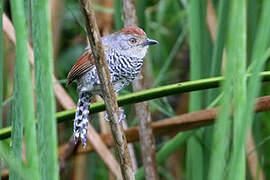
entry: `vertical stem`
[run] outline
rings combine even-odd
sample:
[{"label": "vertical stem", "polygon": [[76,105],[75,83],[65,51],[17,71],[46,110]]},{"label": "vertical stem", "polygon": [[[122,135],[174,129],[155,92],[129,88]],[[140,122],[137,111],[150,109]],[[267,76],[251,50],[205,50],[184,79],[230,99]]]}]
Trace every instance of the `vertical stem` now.
[{"label": "vertical stem", "polygon": [[[224,170],[226,162],[226,157],[229,145],[230,134],[230,107],[233,99],[234,105],[234,118],[233,141],[234,139],[233,148],[233,158],[237,157],[237,162],[231,163],[228,179],[238,177],[235,179],[244,179],[245,173],[245,169],[244,148],[237,148],[239,141],[239,132],[245,122],[241,122],[243,109],[246,103],[246,79],[244,75],[245,74],[246,52],[246,17],[245,0],[239,1],[232,1],[230,3],[230,13],[228,35],[226,43],[227,47],[227,62],[225,76],[226,77],[223,86],[224,94],[215,128],[213,146],[213,154],[211,159],[210,174],[209,179],[223,179],[226,174]],[[238,156],[236,156],[234,151],[239,151]]]},{"label": "vertical stem", "polygon": [[55,103],[53,89],[53,61],[52,42],[52,38],[50,22],[50,18],[48,6],[48,0],[32,0],[32,18],[33,22],[32,26],[33,32],[34,57],[35,63],[35,76],[37,108],[38,130],[40,161],[41,162],[40,167],[41,179],[59,179],[58,170],[57,140],[57,135],[55,119]]},{"label": "vertical stem", "polygon": [[[143,164],[145,168],[145,178],[148,180],[157,180],[158,178],[157,165],[156,159],[155,148],[154,138],[150,124],[152,120],[151,119],[151,114],[149,110],[149,106],[148,102],[141,102],[143,103],[139,103],[135,104],[136,115],[138,116],[139,124],[139,132],[141,148],[143,161]],[[132,26],[137,25],[137,21],[136,10],[135,6],[134,1],[128,0],[124,0],[123,3],[123,10],[124,22],[125,26]],[[145,75],[144,77],[144,70],[146,69],[146,65],[145,62],[142,71],[139,76],[141,75],[144,78],[140,79],[135,79],[133,82],[133,88],[134,92],[143,90],[145,85],[144,84]]]},{"label": "vertical stem", "polygon": [[114,0],[114,12],[115,10],[114,15],[115,28],[116,30],[120,30],[123,26],[122,18],[121,14],[122,15],[121,0]]},{"label": "vertical stem", "polygon": [[118,123],[119,117],[119,110],[118,105],[116,100],[116,96],[113,90],[112,84],[110,82],[110,76],[106,62],[103,48],[95,17],[94,11],[92,7],[91,1],[85,0],[79,0],[81,7],[82,12],[85,18],[86,28],[92,51],[94,57],[99,79],[101,83],[101,87],[110,123],[112,131],[114,137],[118,152],[120,161],[122,175],[124,179],[131,180],[135,179],[130,159],[130,155],[128,151],[126,137],[123,131],[122,123]]},{"label": "vertical stem", "polygon": [[[245,147],[245,143],[243,143],[242,147],[238,147],[242,137],[239,135],[243,126],[247,123],[246,119],[247,118],[243,119],[243,113],[247,113],[243,108],[247,103],[247,86],[245,74],[246,72],[246,62],[247,58],[246,51],[247,40],[246,29],[246,0],[240,0],[236,1],[232,0],[230,8],[231,12],[230,15],[228,32],[227,47],[228,57],[233,64],[233,71],[234,77],[232,82],[233,88],[234,105],[233,122],[233,136],[232,157],[230,165],[231,171],[230,170],[228,178],[234,180],[242,180],[246,179],[246,166]],[[231,164],[236,162],[237,159],[237,164]]]},{"label": "vertical stem", "polygon": [[[190,62],[190,80],[196,80],[201,78],[202,73],[201,71],[203,54],[202,53],[202,40],[203,36],[202,25],[202,7],[203,1],[191,0],[188,13],[189,13],[189,18],[190,40],[190,55],[191,53]],[[187,179],[194,180],[198,180],[203,179],[203,150],[201,145],[195,137],[191,137],[188,141],[187,146]],[[189,111],[191,112],[199,110],[202,108],[202,94],[201,90],[196,92],[190,92]]]},{"label": "vertical stem", "polygon": [[[216,34],[212,34],[212,32],[210,29],[211,35],[213,37],[212,40],[214,43],[213,53],[211,61],[210,77],[214,77],[219,75],[221,71],[222,65],[222,58],[226,56],[225,53],[225,49],[223,52],[227,28],[227,24],[229,5],[229,1],[227,0],[221,0],[219,6],[219,12],[217,30]],[[217,90],[215,89],[210,89],[208,92],[208,98],[207,96],[208,105],[217,95]],[[208,22],[208,26],[210,27],[210,22]],[[210,0],[209,0],[209,4],[212,4]],[[211,6],[207,8],[210,9]]]},{"label": "vertical stem", "polygon": [[[270,7],[270,1],[265,0],[262,7],[263,7],[256,36],[255,41],[252,52],[252,60],[251,58],[252,63],[250,69],[252,75],[248,82],[248,86],[246,96],[246,103],[243,105],[237,104],[234,106],[238,105],[239,113],[238,117],[237,122],[238,120],[239,126],[238,133],[235,139],[234,149],[233,149],[231,161],[230,160],[231,170],[229,176],[229,178],[235,179],[239,179],[239,171],[241,171],[244,165],[239,164],[239,159],[238,157],[242,155],[242,151],[244,151],[246,138],[249,128],[252,122],[253,114],[254,99],[258,96],[260,88],[260,81],[259,72],[262,71],[264,65],[266,61],[269,56],[270,49],[266,49],[270,39],[269,30],[270,32],[270,25],[267,14],[268,14]],[[241,13],[242,21],[244,21],[246,17],[246,14],[244,14],[246,11],[245,4],[246,2],[244,0],[235,4],[234,10]],[[246,24],[242,24],[242,31],[246,26]],[[245,58],[237,56],[239,61],[239,59],[244,59]],[[246,51],[243,51],[246,49],[242,49],[244,56]],[[242,35],[245,34],[242,32],[241,36],[246,37]],[[240,33],[237,35],[240,36]],[[237,106],[235,109],[237,110]],[[242,111],[239,110],[242,109]]]},{"label": "vertical stem", "polygon": [[[189,7],[189,16],[190,20],[189,24],[190,28],[190,51],[191,56],[190,61],[191,67],[190,74],[190,78],[191,80],[195,80],[200,79],[201,71],[201,64],[202,58],[201,60],[202,55],[201,48],[201,34],[200,29],[201,31],[201,25],[200,20],[201,12],[200,1],[195,0],[191,0],[191,3]],[[199,90],[198,92],[194,92],[190,93],[190,98],[189,109],[191,112],[194,111],[201,109],[201,93]]]},{"label": "vertical stem", "polygon": [[[11,124],[12,126],[11,143],[12,147],[11,145],[12,154],[18,162],[22,161],[22,151],[23,131],[23,120],[21,117],[21,109],[20,111],[21,102],[20,98],[19,93],[20,90],[18,85],[19,83],[19,79],[17,73],[15,73],[14,78],[14,86],[13,95],[15,100],[16,98],[16,101],[13,101],[12,106],[12,120]],[[10,169],[10,177],[9,175],[10,180],[13,180],[20,179],[19,175],[14,171],[14,170]],[[17,65],[15,68],[15,72],[17,72]]]},{"label": "vertical stem", "polygon": [[21,112],[21,117],[23,120],[25,132],[26,157],[27,163],[31,170],[33,180],[34,179],[39,179],[38,157],[36,139],[36,132],[34,112],[33,97],[31,77],[29,61],[28,53],[27,48],[27,36],[25,20],[24,11],[23,0],[10,0],[11,5],[12,15],[15,29],[16,33],[16,60],[15,64],[16,70],[16,74],[18,78],[18,90],[19,88],[18,94],[21,103],[19,111]]}]

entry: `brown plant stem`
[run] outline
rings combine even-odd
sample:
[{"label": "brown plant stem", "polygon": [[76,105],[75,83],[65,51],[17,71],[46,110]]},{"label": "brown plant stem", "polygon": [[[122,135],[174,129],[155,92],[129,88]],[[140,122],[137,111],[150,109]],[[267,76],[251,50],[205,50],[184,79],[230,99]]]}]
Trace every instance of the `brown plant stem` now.
[{"label": "brown plant stem", "polygon": [[[135,109],[139,122],[139,132],[141,148],[143,163],[145,170],[146,179],[149,180],[157,180],[158,178],[157,164],[156,159],[155,148],[154,137],[152,133],[152,129],[150,125],[151,121],[151,114],[149,110],[149,106],[148,102],[143,102],[135,104]],[[136,10],[135,6],[134,1],[130,0],[123,0],[123,4],[124,26],[132,26],[137,25],[137,21]],[[133,88],[134,92],[143,90],[145,86],[144,83],[145,75],[144,77],[145,63],[140,74],[138,75],[142,77],[142,78],[135,79],[133,82]]]},{"label": "brown plant stem", "polygon": [[59,0],[55,1],[56,0],[51,0],[49,1],[50,5],[51,23],[52,34],[53,48],[53,56],[56,61],[57,54],[58,54],[61,35],[61,19],[62,13],[61,13],[63,9],[64,5],[64,1],[63,0]]},{"label": "brown plant stem", "polygon": [[[218,108],[210,108],[212,109],[203,110],[195,112],[184,114],[171,118],[169,118],[155,122],[151,123],[150,126],[152,127],[154,136],[161,136],[170,134],[175,132],[184,131],[190,130],[213,124],[217,114]],[[270,111],[270,96],[264,96],[256,99],[256,103],[254,108],[254,112]],[[128,142],[134,142],[139,140],[139,132],[138,127],[133,127],[126,130],[125,132]],[[106,134],[101,134],[100,137],[108,147],[112,147],[115,145],[113,139],[111,132]],[[93,151],[93,147],[88,144],[85,149],[79,147],[75,153],[87,153]],[[60,151],[63,149],[60,147]]]},{"label": "brown plant stem", "polygon": [[[67,144],[60,146],[63,148],[60,150],[63,150],[58,152],[59,156],[58,155],[59,159],[59,169],[60,171],[64,169],[65,166],[67,161],[69,158],[74,152],[77,148],[78,146],[79,145],[74,143],[74,139],[73,135],[72,135],[69,140]],[[59,152],[60,152],[62,153],[60,154]]]},{"label": "brown plant stem", "polygon": [[211,38],[211,39],[214,43],[216,41],[217,29],[217,19],[216,17],[214,8],[211,0],[208,0],[207,9],[207,15],[206,19],[207,23]]},{"label": "brown plant stem", "polygon": [[262,169],[262,167],[259,162],[258,157],[257,151],[253,151],[256,146],[254,141],[254,137],[253,137],[251,129],[250,129],[248,133],[248,139],[247,137],[246,147],[247,161],[250,171],[250,173],[252,177],[252,179],[263,180],[265,179],[264,176]]},{"label": "brown plant stem", "polygon": [[95,17],[91,2],[87,0],[79,0],[81,7],[82,13],[85,19],[85,22],[87,33],[93,54],[95,60],[95,64],[97,69],[98,76],[101,83],[101,87],[110,123],[112,131],[117,148],[119,156],[122,175],[124,179],[131,180],[135,179],[131,164],[129,152],[128,151],[126,138],[124,133],[122,124],[118,122],[119,118],[119,109],[117,104],[116,97],[114,93],[112,85],[110,82],[110,76],[106,62],[103,48]]},{"label": "brown plant stem", "polygon": [[[103,13],[101,13],[100,18],[100,24],[102,25],[100,25],[102,29],[102,34],[103,36],[107,35],[111,32],[113,20],[113,14]],[[113,8],[113,0],[102,0],[101,5],[104,7]]]}]

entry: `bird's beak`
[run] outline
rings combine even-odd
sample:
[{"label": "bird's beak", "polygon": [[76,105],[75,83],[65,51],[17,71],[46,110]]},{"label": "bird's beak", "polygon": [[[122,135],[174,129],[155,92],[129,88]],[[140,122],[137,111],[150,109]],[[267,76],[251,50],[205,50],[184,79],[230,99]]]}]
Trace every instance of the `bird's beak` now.
[{"label": "bird's beak", "polygon": [[147,38],[145,42],[142,43],[143,46],[152,45],[160,43],[158,41]]}]

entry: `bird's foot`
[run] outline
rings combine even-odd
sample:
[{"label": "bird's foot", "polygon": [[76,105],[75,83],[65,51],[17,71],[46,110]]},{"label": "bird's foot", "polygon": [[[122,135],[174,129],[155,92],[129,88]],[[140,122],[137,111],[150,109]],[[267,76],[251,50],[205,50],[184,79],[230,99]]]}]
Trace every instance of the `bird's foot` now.
[{"label": "bird's foot", "polygon": [[120,108],[119,109],[119,118],[118,123],[119,123],[127,118],[126,117],[126,116],[124,112],[124,109]]},{"label": "bird's foot", "polygon": [[143,76],[140,74],[134,79],[141,80],[143,79]]},{"label": "bird's foot", "polygon": [[[121,108],[119,108],[119,118],[118,123],[119,123],[125,119],[126,119],[126,115],[124,114],[124,110]],[[108,118],[108,116],[107,111],[104,116],[104,117],[106,121],[110,121]]]}]

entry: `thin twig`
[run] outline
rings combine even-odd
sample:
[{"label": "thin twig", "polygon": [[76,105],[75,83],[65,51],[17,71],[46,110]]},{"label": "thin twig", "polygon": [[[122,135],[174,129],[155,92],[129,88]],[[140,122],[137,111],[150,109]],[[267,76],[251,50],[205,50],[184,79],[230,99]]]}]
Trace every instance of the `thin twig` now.
[{"label": "thin twig", "polygon": [[[157,180],[158,178],[157,164],[156,159],[155,148],[154,137],[152,133],[152,129],[150,125],[151,121],[151,114],[149,110],[149,106],[148,102],[143,102],[135,104],[136,117],[137,115],[139,122],[139,132],[141,148],[143,162],[145,169],[146,179],[151,180]],[[125,26],[132,26],[137,25],[137,18],[136,13],[135,2],[131,0],[126,0],[124,1],[123,2],[123,8],[124,22]],[[146,65],[144,64],[143,68],[140,74],[138,75],[142,77],[142,78],[135,79],[133,82],[133,89],[135,92],[140,91],[144,89],[144,78],[145,80],[144,72]]]},{"label": "thin twig", "polygon": [[62,147],[58,149],[59,159],[59,169],[60,171],[63,170],[66,164],[66,163],[69,158],[77,148],[78,146],[79,145],[74,143],[74,139],[73,135],[72,135],[69,140],[67,144],[63,145]]},{"label": "thin twig", "polygon": [[99,79],[101,83],[101,87],[110,123],[113,135],[116,143],[119,156],[122,175],[124,179],[135,179],[131,164],[129,152],[128,151],[126,138],[123,132],[123,128],[122,124],[118,122],[119,118],[119,109],[117,104],[116,97],[114,93],[112,85],[110,82],[110,76],[106,62],[103,48],[95,17],[91,2],[87,0],[79,0],[81,6],[82,14],[84,15],[85,19],[86,28],[92,51],[94,57],[98,75]]}]

